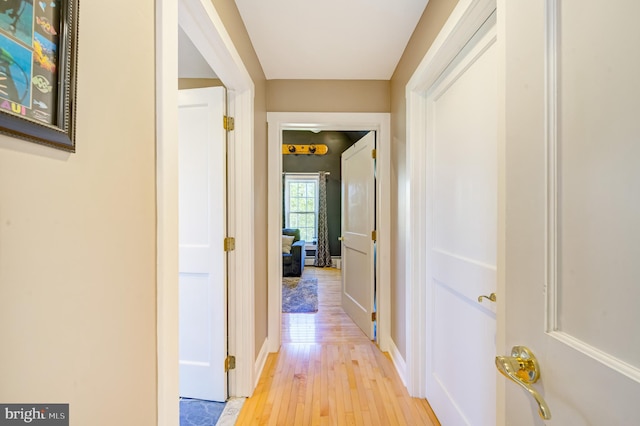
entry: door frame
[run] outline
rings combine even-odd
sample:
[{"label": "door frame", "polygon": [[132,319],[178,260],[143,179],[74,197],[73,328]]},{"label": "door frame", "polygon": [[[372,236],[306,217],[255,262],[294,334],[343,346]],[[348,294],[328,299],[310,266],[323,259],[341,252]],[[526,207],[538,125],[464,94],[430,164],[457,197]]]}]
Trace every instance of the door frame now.
[{"label": "door frame", "polygon": [[[407,388],[412,396],[424,398],[426,394],[427,338],[427,317],[428,307],[426,283],[428,275],[427,266],[424,261],[427,254],[429,228],[426,222],[428,201],[427,197],[428,183],[425,162],[427,153],[428,131],[424,118],[427,111],[427,92],[446,68],[496,8],[496,0],[461,0],[456,6],[414,73],[406,86],[407,112],[407,139],[406,162],[410,184],[406,218],[413,238],[407,239],[407,255],[406,274],[408,281],[406,296]],[[501,278],[501,268],[503,264],[504,231],[502,158],[503,154],[503,134],[500,130],[503,126],[504,109],[499,100],[500,93],[495,93],[498,104],[498,169],[498,294],[503,294],[503,286]],[[499,298],[497,306],[497,326],[496,345],[497,351],[504,351],[504,309],[503,298]],[[504,410],[504,383],[498,379],[496,386],[498,425]],[[502,45],[500,12],[498,15],[498,39],[497,44],[500,54],[504,51]],[[499,87],[502,80],[503,60],[499,57]]]},{"label": "door frame", "polygon": [[378,234],[376,272],[378,286],[377,291],[378,345],[382,351],[388,351],[390,339],[390,223],[390,113],[325,113],[303,112],[268,112],[268,228],[267,232],[268,246],[267,251],[268,265],[272,265],[268,271],[268,335],[266,344],[269,352],[278,352],[281,344],[281,313],[282,259],[281,255],[282,213],[282,153],[281,148],[283,130],[290,130],[377,131],[376,227]]},{"label": "door frame", "polygon": [[229,232],[235,237],[238,250],[242,250],[242,256],[229,252],[228,289],[229,294],[228,317],[229,349],[236,357],[236,369],[229,373],[229,396],[251,396],[255,385],[254,358],[254,325],[253,169],[254,84],[219,16],[211,2],[207,0],[158,0],[156,5],[156,158],[157,266],[157,425],[172,426],[179,422],[178,358],[178,124],[177,118],[178,92],[178,24],[182,27],[228,90],[228,103],[235,115],[236,121],[235,131],[229,135],[235,141],[229,145],[228,185],[235,196],[229,200],[229,216],[236,219],[229,222]]}]

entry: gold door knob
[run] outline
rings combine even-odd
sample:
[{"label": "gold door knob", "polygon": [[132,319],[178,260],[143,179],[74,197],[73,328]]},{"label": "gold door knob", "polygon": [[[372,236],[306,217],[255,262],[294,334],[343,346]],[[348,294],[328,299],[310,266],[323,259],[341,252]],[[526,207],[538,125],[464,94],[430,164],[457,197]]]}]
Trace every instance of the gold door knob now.
[{"label": "gold door knob", "polygon": [[547,420],[551,419],[550,409],[544,399],[532,385],[533,383],[537,382],[540,377],[540,370],[538,362],[531,350],[524,346],[513,346],[511,356],[497,356],[495,359],[495,364],[499,372],[506,377],[523,388],[534,398],[538,405],[539,409],[539,414],[541,418]]},{"label": "gold door knob", "polygon": [[340,241],[344,241],[344,237],[343,236],[339,236],[341,237],[338,237],[339,242]]},{"label": "gold door knob", "polygon": [[478,297],[477,301],[481,303],[483,298],[485,298],[491,301],[492,302],[496,302],[497,298],[495,293],[491,293],[489,296],[483,295],[478,296]]}]

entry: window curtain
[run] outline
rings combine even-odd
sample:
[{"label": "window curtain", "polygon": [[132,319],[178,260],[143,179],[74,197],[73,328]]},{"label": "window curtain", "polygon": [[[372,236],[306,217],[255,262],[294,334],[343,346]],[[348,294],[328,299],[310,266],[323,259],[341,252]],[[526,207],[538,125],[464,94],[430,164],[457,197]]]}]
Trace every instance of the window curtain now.
[{"label": "window curtain", "polygon": [[328,232],[327,213],[326,181],[327,177],[326,172],[320,170],[319,175],[319,195],[318,218],[317,243],[314,266],[322,267],[331,266],[331,256],[329,246]]}]

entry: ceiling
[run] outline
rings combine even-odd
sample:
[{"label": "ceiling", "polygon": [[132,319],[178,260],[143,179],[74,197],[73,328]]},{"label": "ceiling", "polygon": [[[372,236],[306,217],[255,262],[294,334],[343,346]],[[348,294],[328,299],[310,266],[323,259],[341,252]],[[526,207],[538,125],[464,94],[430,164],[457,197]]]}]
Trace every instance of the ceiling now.
[{"label": "ceiling", "polygon": [[325,79],[386,80],[390,79],[412,33],[429,0],[235,0],[267,79]]}]

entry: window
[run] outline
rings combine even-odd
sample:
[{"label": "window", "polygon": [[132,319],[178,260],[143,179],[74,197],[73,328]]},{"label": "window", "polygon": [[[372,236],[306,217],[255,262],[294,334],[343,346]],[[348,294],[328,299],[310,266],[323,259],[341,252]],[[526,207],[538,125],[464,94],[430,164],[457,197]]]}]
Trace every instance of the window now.
[{"label": "window", "polygon": [[318,178],[317,174],[306,174],[302,175],[285,175],[285,223],[287,228],[296,228],[300,230],[301,238],[308,244],[316,243],[317,235],[318,193]]}]

